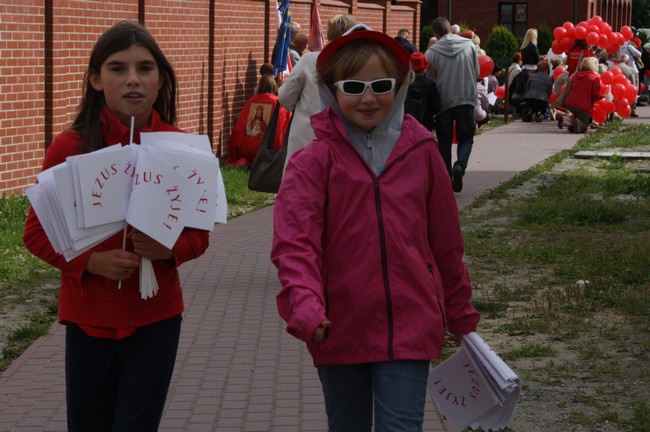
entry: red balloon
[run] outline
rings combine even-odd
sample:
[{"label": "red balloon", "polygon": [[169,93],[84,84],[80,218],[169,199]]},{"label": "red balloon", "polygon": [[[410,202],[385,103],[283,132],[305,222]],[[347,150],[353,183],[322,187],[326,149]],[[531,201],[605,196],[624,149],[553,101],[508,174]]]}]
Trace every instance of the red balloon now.
[{"label": "red balloon", "polygon": [[614,77],[618,75],[621,75],[622,73],[621,69],[617,66],[615,66],[608,70],[613,74]]},{"label": "red balloon", "polygon": [[553,33],[555,40],[561,40],[565,37],[567,36],[567,30],[563,27],[556,27],[553,32]]},{"label": "red balloon", "polygon": [[625,85],[618,83],[612,86],[611,92],[615,100],[617,100],[625,97],[625,90],[626,92]]},{"label": "red balloon", "polygon": [[626,40],[625,36],[623,36],[623,34],[619,32],[614,32],[613,35],[617,38],[617,42],[619,46],[623,45],[624,44]]},{"label": "red balloon", "polygon": [[632,29],[629,26],[625,25],[623,26],[622,26],[620,30],[620,34],[626,39],[624,40],[629,40],[633,38],[634,36]]},{"label": "red balloon", "polygon": [[495,90],[495,94],[497,98],[504,98],[505,96],[505,86],[501,85],[503,86],[498,86]]},{"label": "red balloon", "polygon": [[595,32],[589,32],[586,36],[585,38],[586,42],[590,45],[595,45],[598,43],[599,39],[599,35]]},{"label": "red balloon", "polygon": [[618,107],[617,106],[616,113],[623,118],[626,118],[630,116],[631,112],[631,107],[628,105],[624,106]]},{"label": "red balloon", "polygon": [[551,104],[555,103],[556,102],[558,98],[558,94],[553,92],[549,97],[548,99],[548,103]]},{"label": "red balloon", "polygon": [[629,100],[627,101],[631,101],[635,102],[638,92],[637,88],[634,84],[630,83],[625,85],[626,90],[625,93],[625,98]]},{"label": "red balloon", "polygon": [[566,21],[568,22],[564,22],[562,26],[563,27],[568,31],[569,31],[575,28],[572,22]]},{"label": "red balloon", "polygon": [[598,25],[600,30],[600,33],[608,36],[611,35],[612,31],[611,27],[608,23],[604,22],[602,22],[602,23]]},{"label": "red balloon", "polygon": [[595,25],[599,26],[603,22],[602,18],[598,15],[596,15],[591,18],[590,17],[589,23]]},{"label": "red balloon", "polygon": [[603,99],[599,101],[599,106],[602,111],[606,114],[610,114],[614,112],[616,108],[616,106],[614,102],[604,99]]},{"label": "red balloon", "polygon": [[589,45],[596,45],[598,42],[598,33],[594,32],[589,32],[585,38],[585,39]]},{"label": "red balloon", "polygon": [[587,34],[587,30],[585,27],[581,26],[577,26],[574,31],[575,38],[580,40],[585,38]]},{"label": "red balloon", "polygon": [[619,45],[615,44],[612,43],[606,47],[606,52],[609,54],[615,54],[617,53],[619,49]]},{"label": "red balloon", "polygon": [[605,49],[608,45],[609,40],[608,36],[604,34],[600,34],[598,38],[598,42],[597,43],[598,47]]},{"label": "red balloon", "polygon": [[615,75],[614,79],[614,83],[617,84],[619,83],[625,85],[629,83],[629,82],[628,78],[624,75],[622,73]]},{"label": "red balloon", "polygon": [[564,49],[561,44],[560,41],[553,41],[551,45],[551,49],[554,54],[558,55],[564,52]]},{"label": "red balloon", "polygon": [[553,71],[553,79],[556,80],[557,80],[559,76],[566,72],[566,69],[562,66],[557,66]]},{"label": "red balloon", "polygon": [[563,50],[563,52],[568,52],[571,48],[573,44],[573,40],[568,37],[565,37],[560,43]]},{"label": "red balloon", "polygon": [[590,24],[587,28],[588,32],[593,32],[597,34],[601,33],[600,32],[600,28],[596,25]]},{"label": "red balloon", "polygon": [[602,84],[609,85],[613,83],[614,75],[612,71],[608,70],[601,74],[600,79]]},{"label": "red balloon", "polygon": [[610,92],[611,87],[608,85],[603,85],[602,82],[600,87],[599,94],[599,95],[603,96]]},{"label": "red balloon", "polygon": [[592,119],[597,123],[603,123],[605,122],[607,118],[607,114],[600,110],[595,108],[592,113]]},{"label": "red balloon", "polygon": [[629,101],[625,98],[624,97],[615,101],[615,105],[616,109],[617,110],[624,107],[629,106]]},{"label": "red balloon", "polygon": [[486,55],[479,55],[478,58],[479,66],[480,70],[478,78],[481,79],[487,77],[494,69],[494,63],[492,58]]}]

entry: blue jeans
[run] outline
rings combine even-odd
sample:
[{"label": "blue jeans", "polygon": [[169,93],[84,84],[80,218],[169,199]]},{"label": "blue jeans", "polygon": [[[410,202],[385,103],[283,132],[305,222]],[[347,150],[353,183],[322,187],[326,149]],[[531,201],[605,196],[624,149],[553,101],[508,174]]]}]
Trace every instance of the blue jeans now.
[{"label": "blue jeans", "polygon": [[452,165],[452,156],[451,154],[454,122],[456,123],[456,134],[458,142],[457,155],[457,162],[465,172],[473,144],[475,128],[473,117],[474,105],[461,105],[443,111],[436,116],[436,134],[438,139],[439,149],[448,171],[451,177]]},{"label": "blue jeans", "polygon": [[424,411],[429,365],[428,361],[406,361],[399,361],[368,363],[347,365],[319,366],[318,373],[322,384],[328,418],[328,432],[368,432],[372,431],[374,405],[375,432],[421,432],[424,419]]}]

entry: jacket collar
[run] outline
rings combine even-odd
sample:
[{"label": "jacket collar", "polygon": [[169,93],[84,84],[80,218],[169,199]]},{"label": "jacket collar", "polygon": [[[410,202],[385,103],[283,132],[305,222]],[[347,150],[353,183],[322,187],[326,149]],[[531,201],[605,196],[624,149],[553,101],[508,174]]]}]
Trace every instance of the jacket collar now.
[{"label": "jacket collar", "polygon": [[[102,133],[107,146],[118,144],[126,145],[129,144],[130,136],[130,128],[125,125],[105,106],[103,109],[100,120],[102,128]],[[162,121],[158,112],[154,109],[151,114],[149,122],[144,126],[133,134],[133,141],[136,145],[140,143],[140,132],[149,132],[159,130],[159,125]]]}]

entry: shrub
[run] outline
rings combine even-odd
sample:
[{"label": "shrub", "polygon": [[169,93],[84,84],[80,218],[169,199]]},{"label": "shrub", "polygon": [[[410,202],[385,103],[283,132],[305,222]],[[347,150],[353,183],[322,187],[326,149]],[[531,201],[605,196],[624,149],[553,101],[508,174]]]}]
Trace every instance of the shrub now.
[{"label": "shrub", "polygon": [[550,28],[544,24],[538,28],[538,42],[537,44],[540,55],[545,55],[549,50],[554,39],[554,37]]},{"label": "shrub", "polygon": [[492,30],[483,46],[488,56],[492,57],[495,63],[501,66],[505,63],[506,66],[510,64],[510,60],[513,54],[519,50],[520,45],[517,39],[506,27],[497,25]]},{"label": "shrub", "polygon": [[430,24],[424,26],[420,29],[419,50],[421,52],[425,52],[427,49],[430,38],[434,36],[432,29]]}]

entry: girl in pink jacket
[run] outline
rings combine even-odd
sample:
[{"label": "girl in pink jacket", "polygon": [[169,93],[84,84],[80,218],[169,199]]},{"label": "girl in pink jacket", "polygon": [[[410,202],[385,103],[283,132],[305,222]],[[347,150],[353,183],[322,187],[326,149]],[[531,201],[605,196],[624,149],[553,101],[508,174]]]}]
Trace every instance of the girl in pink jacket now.
[{"label": "girl in pink jacket", "polygon": [[480,316],[470,304],[471,286],[463,258],[463,245],[456,203],[448,174],[437,147],[436,139],[410,115],[404,115],[404,101],[411,75],[409,55],[393,38],[359,25],[326,46],[316,61],[324,110],[310,119],[317,138],[290,159],[274,208],[275,229],[272,254],[283,287],[277,298],[278,308],[290,334],[306,342],[322,382],[330,431],[370,431],[374,420],[376,431],[422,431],[429,361],[440,356],[446,329],[457,337],[475,330]]}]

